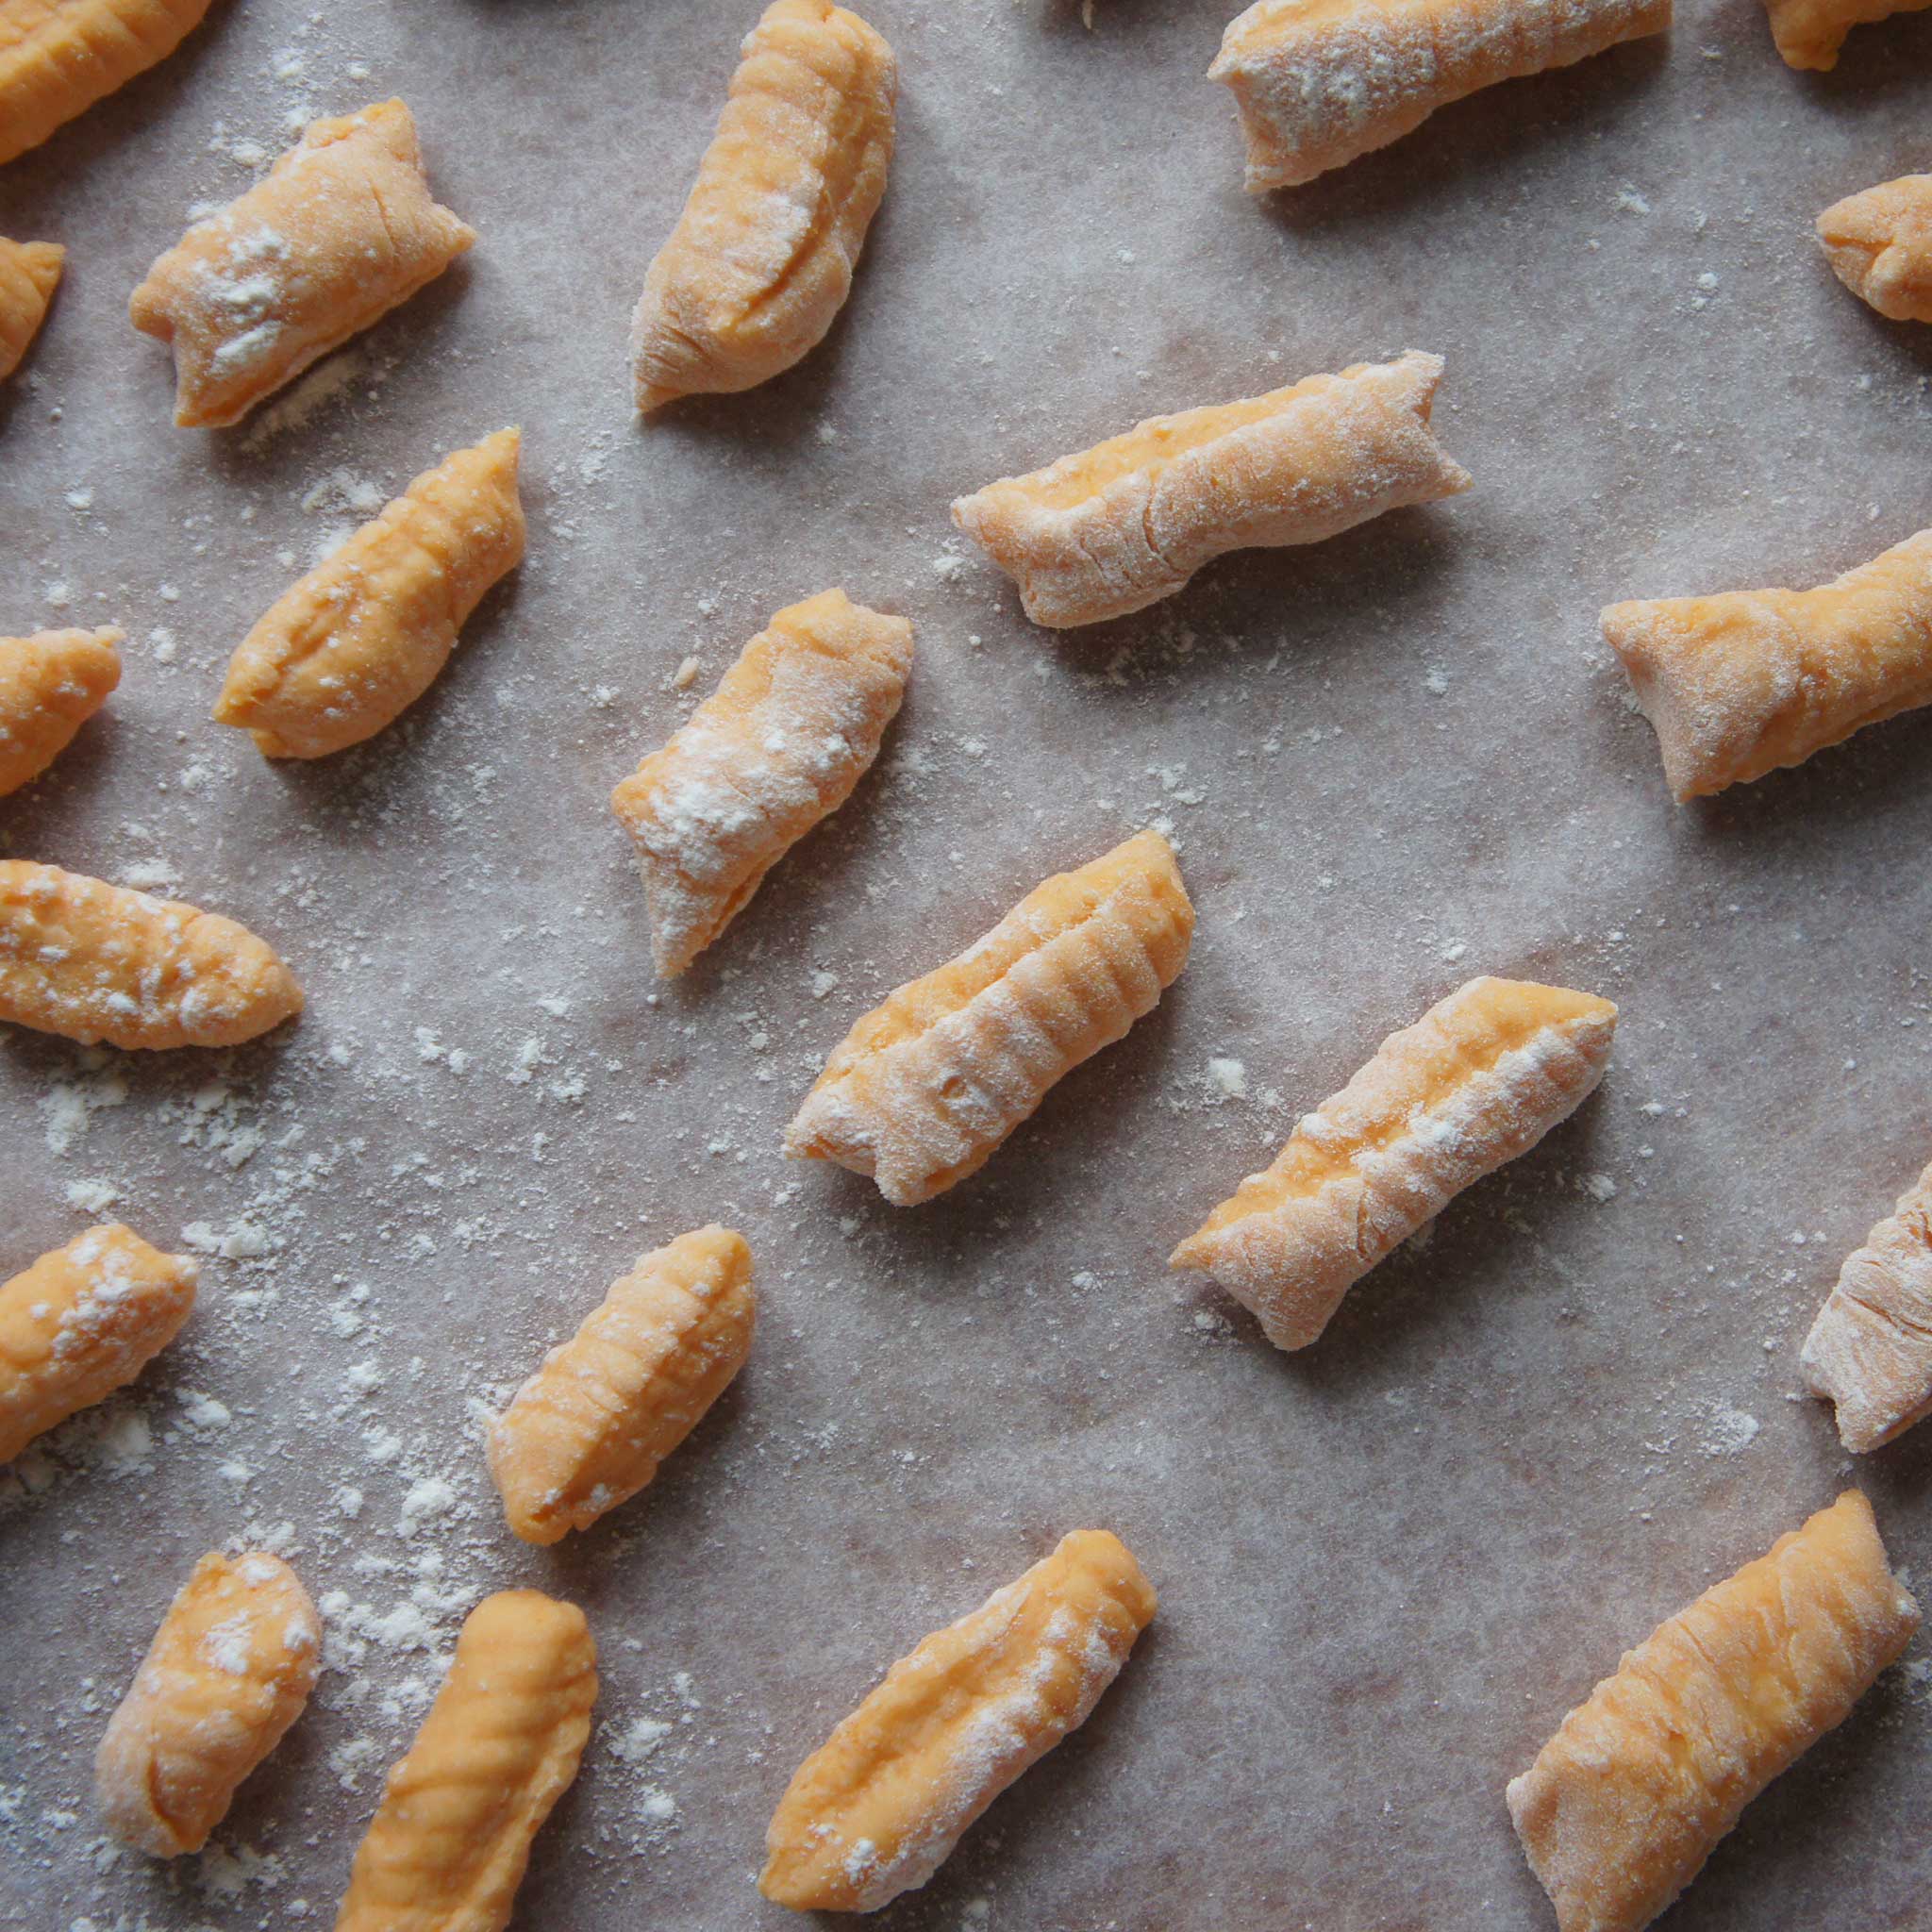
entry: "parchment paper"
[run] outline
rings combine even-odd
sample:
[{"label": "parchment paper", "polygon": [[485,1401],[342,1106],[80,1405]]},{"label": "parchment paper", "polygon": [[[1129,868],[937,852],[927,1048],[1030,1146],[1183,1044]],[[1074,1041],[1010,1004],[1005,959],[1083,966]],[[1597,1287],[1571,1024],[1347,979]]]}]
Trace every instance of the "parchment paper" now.
[{"label": "parchment paper", "polygon": [[[876,0],[904,73],[893,178],[846,314],[820,353],[765,390],[632,423],[623,345],[629,303],[687,189],[754,8],[682,0],[253,0],[223,6],[175,58],[0,175],[0,233],[66,242],[70,276],[25,376],[0,393],[0,628],[115,621],[130,632],[123,688],[46,780],[0,807],[4,850],[165,890],[244,920],[285,950],[310,995],[301,1024],[242,1053],[135,1058],[12,1033],[0,1042],[4,1273],[108,1215],[208,1257],[192,1324],[136,1387],[0,1475],[0,1924],[59,1929],[327,1924],[363,1825],[478,1594],[528,1582],[581,1602],[601,1643],[599,1730],[523,1889],[521,1927],[782,1927],[751,1888],[768,1816],[794,1767],[893,1659],[1083,1524],[1119,1531],[1159,1588],[1160,1617],[1092,1721],[1005,1798],[887,1932],[1532,1932],[1554,1922],[1508,1828],[1501,1790],[1627,1644],[1857,1478],[1899,1564],[1932,1582],[1932,1427],[1852,1468],[1796,1380],[1796,1348],[1840,1262],[1932,1153],[1924,856],[1932,724],[1923,713],[1708,807],[1678,810],[1594,625],[1607,599],[1822,580],[1924,526],[1932,332],[1880,323],[1829,276],[1809,224],[1837,196],[1926,164],[1932,15],[1858,30],[1830,77],[1787,72],[1755,0],[1692,1],[1674,36],[1483,94],[1308,190],[1248,201],[1231,101],[1202,78],[1225,20],[1216,6],[982,0]],[[1448,357],[1438,424],[1477,488],[1309,550],[1236,558],[1141,618],[1056,640],[950,531],[948,499],[1168,409],[1232,397],[1409,346]],[[1154,1018],[1061,1086],[981,1179],[919,1211],[890,1210],[859,1178],[778,1158],[783,1121],[855,1015],[977,936],[1034,882],[1151,822],[1171,827],[1200,914],[1193,961]],[[1290,1359],[1163,1256],[1393,1028],[1475,971],[1563,980],[1623,1004],[1610,1075],[1583,1112],[1358,1286],[1318,1347]],[[475,255],[251,427],[215,437],[170,427],[167,358],[125,324],[126,293],[198,204],[240,193],[305,118],[399,93],[416,108],[438,193],[481,231]],[[874,775],[675,991],[653,989],[641,892],[604,801],[777,607],[836,582],[918,625],[912,693]],[[273,768],[206,716],[232,645],[317,550],[453,446],[522,424],[531,553],[404,725],[333,761]],[[641,1250],[713,1217],[748,1232],[764,1304],[752,1364],[645,1497],[549,1554],[511,1540],[485,1478],[475,1426]],[[164,1868],[105,1845],[90,1805],[94,1741],[192,1558],[239,1539],[285,1550],[328,1614],[330,1671],[203,1857]],[[1748,1814],[1668,1925],[1701,1932],[1923,1926],[1932,1866],[1924,1646]]]}]

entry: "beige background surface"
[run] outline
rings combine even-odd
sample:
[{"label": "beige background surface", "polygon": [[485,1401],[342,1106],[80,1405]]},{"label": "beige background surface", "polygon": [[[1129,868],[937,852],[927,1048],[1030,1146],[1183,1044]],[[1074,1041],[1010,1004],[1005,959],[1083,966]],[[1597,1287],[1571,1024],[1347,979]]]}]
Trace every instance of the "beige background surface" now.
[{"label": "beige background surface", "polygon": [[[1859,31],[1834,76],[1786,72],[1754,0],[1691,5],[1674,36],[1476,98],[1337,176],[1259,205],[1243,197],[1232,103],[1206,81],[1220,8],[1097,0],[1095,30],[1037,0],[879,1],[904,70],[899,155],[853,303],[824,350],[768,390],[632,424],[623,352],[628,304],[688,186],[752,10],[683,0],[255,0],[223,6],[175,59],[0,175],[0,232],[69,243],[71,276],[29,374],[0,399],[0,625],[117,622],[130,632],[122,691],[46,782],[0,807],[5,850],[172,889],[269,935],[309,989],[302,1024],[246,1053],[132,1059],[11,1034],[0,1042],[0,1262],[8,1272],[112,1208],[158,1242],[214,1246],[192,1328],[138,1388],[0,1475],[0,1924],[40,1929],[327,1924],[385,1765],[406,1746],[462,1612],[488,1587],[533,1582],[582,1602],[603,1647],[599,1736],[535,1857],[522,1926],[779,1927],[751,1889],[766,1819],[793,1767],[891,1659],[1083,1524],[1121,1532],[1161,1590],[1161,1618],[1093,1722],[1004,1800],[891,1932],[1531,1932],[1554,1923],[1508,1830],[1501,1788],[1624,1648],[1849,1479],[1825,1411],[1796,1395],[1795,1349],[1841,1257],[1932,1153],[1924,854],[1932,720],[1907,720],[1706,808],[1676,810],[1593,626],[1607,599],[1824,578],[1924,525],[1932,332],[1879,323],[1829,277],[1808,223],[1834,197],[1927,162],[1932,15]],[[1309,551],[1238,558],[1143,617],[1058,641],[1028,629],[1006,583],[951,540],[948,499],[1131,424],[1412,345],[1448,357],[1440,427],[1478,487]],[[857,1012],[977,935],[1035,880],[1151,821],[1171,824],[1201,917],[1193,963],[1157,1018],[1064,1085],[981,1181],[912,1213],[775,1153],[791,1105]],[[1622,1002],[1623,1032],[1601,1096],[1357,1290],[1317,1349],[1284,1359],[1218,1296],[1167,1275],[1165,1250],[1397,1026],[1477,970],[1564,979]],[[220,437],[173,430],[166,357],[125,325],[126,293],[197,204],[239,193],[299,119],[396,93],[416,108],[439,194],[480,229],[478,250],[280,415]],[[777,606],[834,582],[917,622],[913,692],[875,773],[684,984],[653,991],[641,891],[603,801]],[[511,421],[525,426],[531,555],[403,728],[329,763],[275,770],[205,717],[233,643],[320,546],[446,450]],[[713,1216],[751,1236],[765,1311],[752,1365],[646,1498],[550,1555],[511,1541],[485,1481],[475,1425],[642,1248]],[[201,1550],[244,1537],[283,1546],[330,1611],[330,1674],[205,1857],[164,1870],[102,1846],[87,1794],[92,1745],[169,1596]],[[1895,1932],[1924,1922],[1932,1858],[1924,1647],[1749,1815],[1670,1924],[1674,1932]],[[1898,1561],[1932,1583],[1932,1429],[1858,1466]]]}]

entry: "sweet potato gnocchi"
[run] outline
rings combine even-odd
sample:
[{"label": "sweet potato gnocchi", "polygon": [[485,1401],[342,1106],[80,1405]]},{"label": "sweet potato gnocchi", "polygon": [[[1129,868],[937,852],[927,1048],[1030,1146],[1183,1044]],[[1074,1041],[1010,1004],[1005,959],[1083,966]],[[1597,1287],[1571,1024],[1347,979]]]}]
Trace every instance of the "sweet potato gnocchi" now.
[{"label": "sweet potato gnocchi", "polygon": [[1080,1531],[965,1618],[928,1637],[899,1663],[795,1774],[767,1830],[768,1861],[758,1882],[765,1897],[794,1909],[874,1911],[927,1881],[996,1797],[1089,1716],[1156,1612],[1156,1595],[1128,1549],[1109,1532]]},{"label": "sweet potato gnocchi", "polygon": [[1896,321],[1932,322],[1932,175],[1911,175],[1883,183],[1839,201],[1818,217],[1816,226],[1830,265],[1841,282],[1880,314]]},{"label": "sweet potato gnocchi", "polygon": [[1765,0],[1776,51],[1790,67],[1800,70],[1828,71],[1836,66],[1842,43],[1854,27],[1885,20],[1902,12],[1923,10],[1932,0]]},{"label": "sweet potato gnocchi", "polygon": [[722,120],[675,228],[650,265],[631,325],[636,408],[646,413],[686,394],[742,391],[793,366],[823,340],[844,304],[867,231],[883,196],[893,142],[896,67],[891,45],[858,15],[826,0],[774,0],[744,42]]},{"label": "sweet potato gnocchi", "polygon": [[1901,1654],[1920,1623],[1918,1605],[1890,1570],[1870,1505],[1854,1490],[1663,1624],[1569,1715],[1528,1770],[1507,1785],[1507,1806],[1530,1864],[1554,1904],[1561,1932],[1641,1932],[1691,1882],[1749,1802],[1845,1716],[1881,1671]]},{"label": "sweet potato gnocchi", "polygon": [[1603,633],[1622,661],[1639,704],[1656,730],[1668,782],[1680,804],[1793,765],[1871,725],[1932,701],[1932,530],[1928,528],[1826,585],[1804,592],[1779,589],[1612,605],[1601,612]]},{"label": "sweet potato gnocchi", "polygon": [[1154,1007],[1186,964],[1195,917],[1172,850],[1159,833],[1142,832],[1087,866],[1046,879],[977,942],[942,967],[898,989],[877,1008],[858,1020],[831,1058],[786,1132],[788,1158],[830,1159],[873,1178],[885,1199],[900,1207],[926,1201],[976,1172],[1066,1074],[1126,1032]]},{"label": "sweet potato gnocchi", "polygon": [[1802,1348],[1801,1365],[1810,1391],[1835,1404],[1838,1429],[1846,1450],[1861,1454],[1878,1448],[1932,1413],[1932,1165],[1899,1198],[1891,1214],[1873,1227],[1862,1245],[1848,1257]]},{"label": "sweet potato gnocchi", "polygon": [[11,1461],[38,1437],[135,1379],[182,1328],[193,1307],[199,1265],[190,1257],[164,1254],[119,1222],[92,1227],[0,1286],[0,1465]]},{"label": "sweet potato gnocchi", "polygon": [[1139,610],[1179,591],[1208,561],[1237,549],[1316,543],[1401,506],[1429,502],[1468,489],[1473,479],[1440,446],[1430,429],[1431,406],[1445,365],[1439,357],[1410,351],[1388,365],[1358,364],[1259,396],[1145,421],[1120,436],[1026,475],[1005,478],[953,503],[953,518],[1017,584],[1028,618],[1051,628],[1089,625]]},{"label": "sweet potato gnocchi", "polygon": [[248,730],[265,757],[315,758],[363,741],[388,726],[426,691],[449,660],[461,627],[487,591],[523,558],[526,532],[517,484],[521,434],[513,428],[497,432],[415,478],[404,492],[287,592],[259,619],[234,655],[213,713],[215,722]]},{"label": "sweet potato gnocchi", "polygon": [[[58,244],[42,242],[17,242],[0,237],[0,380],[5,380],[21,363],[42,324],[62,275],[66,250]],[[4,0],[0,0],[0,18],[4,18]]]},{"label": "sweet potato gnocchi", "polygon": [[43,142],[55,130],[171,54],[206,13],[210,0],[0,0],[0,165]]},{"label": "sweet potato gnocchi", "polygon": [[1269,1170],[1248,1177],[1169,1258],[1174,1268],[1204,1270],[1256,1315],[1270,1341],[1288,1351],[1317,1341],[1351,1286],[1468,1187],[1534,1145],[1596,1089],[1606,1068],[1618,1012],[1610,1002],[1562,988],[1482,976],[1467,982],[1411,1026],[1391,1034],[1345,1088],[1302,1120]]},{"label": "sweet potato gnocchi", "polygon": [[1438,109],[1491,85],[1574,63],[1628,40],[1665,31],[1672,22],[1672,0],[1344,0],[1316,7],[1306,0],[1258,0],[1230,24],[1208,76],[1230,87],[1240,109],[1247,146],[1246,187],[1256,194],[1305,182],[1409,134]]},{"label": "sweet potato gnocchi", "polygon": [[504,1932],[537,1832],[576,1774],[598,1690],[595,1647],[581,1610],[531,1590],[512,1590],[487,1596],[465,1620],[447,1675],[408,1752],[389,1774],[382,1800],[358,1853],[335,1932]]},{"label": "sweet potato gnocchi", "polygon": [[489,1466],[513,1533],[527,1542],[545,1545],[590,1525],[649,1486],[662,1461],[686,1438],[738,1373],[749,1354],[756,1316],[751,1251],[741,1234],[714,1224],[682,1236],[645,1257],[615,1283],[569,1341],[552,1351],[485,1435]]},{"label": "sweet potato gnocchi", "polygon": [[241,1783],[269,1756],[304,1709],[320,1667],[321,1624],[312,1601],[292,1570],[277,1557],[258,1550],[232,1558],[215,1552],[203,1557],[167,1612],[130,1688],[113,1715],[95,1755],[97,1806],[111,1834],[139,1850],[164,1859],[199,1851],[228,1810]]},{"label": "sweet potato gnocchi", "polygon": [[38,633],[25,638],[0,637],[0,797],[21,789],[46,770],[118,685],[122,666],[116,647],[125,640],[120,629],[104,628],[91,632],[75,629]]},{"label": "sweet potato gnocchi", "polygon": [[475,232],[429,193],[413,117],[405,103],[396,98],[346,117],[314,121],[262,181],[221,211],[195,223],[177,244],[158,258],[129,302],[134,327],[172,347],[178,375],[175,422],[181,426],[229,426],[239,422],[260,401],[436,278],[475,242]]},{"label": "sweet potato gnocchi", "polygon": [[876,756],[885,732],[899,708],[913,656],[911,624],[853,604],[840,589],[781,610],[745,648],[712,694],[661,749],[649,756],[611,794],[611,808],[637,846],[651,918],[653,957],[660,977],[680,974],[749,903],[771,868],[805,834],[845,802]]}]

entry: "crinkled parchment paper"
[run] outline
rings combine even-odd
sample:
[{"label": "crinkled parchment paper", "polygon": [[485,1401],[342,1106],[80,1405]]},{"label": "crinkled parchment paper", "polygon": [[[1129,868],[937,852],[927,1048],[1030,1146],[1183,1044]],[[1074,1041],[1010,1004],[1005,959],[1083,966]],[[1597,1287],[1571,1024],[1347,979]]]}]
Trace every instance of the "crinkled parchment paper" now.
[{"label": "crinkled parchment paper", "polygon": [[[583,1774],[538,1843],[520,1926],[782,1927],[751,1889],[767,1817],[794,1767],[894,1657],[1084,1524],[1119,1531],[1159,1587],[1161,1615],[1091,1723],[1001,1801],[933,1883],[877,1921],[911,1932],[1535,1932],[1554,1923],[1507,1825],[1501,1789],[1624,1648],[1857,1476],[1899,1562],[1932,1583],[1932,1426],[1851,1469],[1794,1357],[1840,1260],[1932,1153],[1926,868],[1932,718],[1921,714],[1706,807],[1675,808],[1593,622],[1607,599],[1824,579],[1931,522],[1932,331],[1881,323],[1831,279],[1808,225],[1838,195],[1930,162],[1932,15],[1858,30],[1830,77],[1784,70],[1755,0],[1693,1],[1674,35],[1474,98],[1396,146],[1290,195],[1246,199],[1232,103],[1202,77],[1225,20],[1215,6],[991,0],[877,0],[904,72],[893,180],[846,314],[819,354],[767,389],[633,424],[623,351],[628,305],[685,192],[754,8],[684,0],[226,0],[175,58],[0,175],[0,233],[63,240],[72,267],[41,348],[0,401],[0,626],[116,622],[129,632],[123,688],[46,781],[0,807],[4,850],[168,891],[244,920],[286,951],[310,994],[301,1024],[242,1053],[131,1058],[12,1033],[0,1041],[4,1271],[109,1214],[208,1258],[192,1326],[142,1381],[0,1476],[0,1925],[233,1928],[329,1924],[361,1828],[477,1595],[527,1582],[580,1601],[597,1630],[604,1689]],[[1060,639],[1029,628],[1008,584],[953,538],[949,498],[1164,411],[1413,346],[1449,358],[1438,424],[1476,489],[1306,551],[1241,556],[1141,617]],[[778,1158],[788,1111],[857,1012],[974,938],[1036,880],[1152,822],[1171,829],[1201,915],[1192,964],[1154,1018],[1061,1086],[981,1179],[918,1211],[891,1211],[858,1177]],[[1212,1291],[1166,1273],[1166,1250],[1402,1023],[1481,970],[1573,982],[1623,1004],[1615,1060],[1598,1098],[1357,1288],[1317,1348],[1284,1358]],[[126,293],[196,206],[243,191],[301,119],[397,93],[417,110],[437,192],[481,231],[475,254],[245,429],[174,430],[165,355],[125,324]],[[875,771],[684,982],[654,989],[641,890],[604,801],[777,607],[834,582],[918,624],[912,692]],[[524,425],[530,555],[401,727],[329,762],[273,767],[206,716],[234,642],[318,550],[447,450],[512,421]],[[641,1250],[712,1217],[751,1237],[765,1311],[752,1364],[644,1498],[550,1553],[510,1540],[485,1478],[476,1424]],[[93,1744],[169,1597],[199,1552],[241,1539],[286,1551],[327,1610],[329,1668],[311,1707],[200,1857],[164,1868],[103,1843],[89,1797]],[[1923,1926],[1932,1866],[1924,1646],[1748,1814],[1669,1925],[1688,1932]]]}]

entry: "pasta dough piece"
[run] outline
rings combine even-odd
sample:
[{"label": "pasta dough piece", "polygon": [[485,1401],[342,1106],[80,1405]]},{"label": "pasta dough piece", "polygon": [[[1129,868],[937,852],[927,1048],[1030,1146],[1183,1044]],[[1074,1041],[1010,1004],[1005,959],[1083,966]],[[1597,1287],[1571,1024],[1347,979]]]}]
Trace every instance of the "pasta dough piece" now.
[{"label": "pasta dough piece", "polygon": [[844,803],[876,757],[885,731],[899,709],[913,656],[911,624],[851,603],[842,590],[832,590],[778,612],[726,673],[718,689],[661,749],[648,757],[611,794],[612,810],[637,845],[651,917],[655,968],[665,979],[680,974],[749,903],[772,866],[807,832]]},{"label": "pasta dough piece", "polygon": [[286,1562],[263,1551],[231,1558],[215,1552],[203,1557],[166,1614],[128,1691],[108,1724],[96,1754],[96,1800],[110,1833],[142,1852],[163,1858],[199,1851],[228,1810],[240,1784],[269,1756],[301,1713],[312,1689],[320,1663],[321,1626],[308,1593]]},{"label": "pasta dough piece", "polygon": [[953,504],[953,518],[1017,584],[1027,616],[1043,626],[1071,627],[1125,615],[1174,593],[1206,563],[1233,550],[1316,543],[1399,507],[1435,500],[1468,489],[1473,479],[1440,447],[1430,430],[1431,407],[1445,365],[1440,357],[1410,351],[1388,365],[1358,364],[1253,398],[1146,420],[1128,432],[1026,475],[1002,479]]},{"label": "pasta dough piece", "polygon": [[92,1227],[60,1248],[45,1254],[0,1289],[0,1464],[10,1462],[37,1437],[133,1381],[181,1329],[193,1307],[199,1266],[192,1257],[160,1253],[121,1223]]},{"label": "pasta dough piece", "polygon": [[1407,136],[1438,109],[1494,84],[1574,63],[1627,41],[1661,32],[1672,25],[1672,0],[1258,0],[1229,25],[1208,77],[1225,83],[1236,96],[1246,143],[1246,187],[1254,194],[1300,184]]},{"label": "pasta dough piece", "polygon": [[449,1672],[408,1755],[391,1770],[382,1800],[358,1853],[335,1932],[504,1932],[535,1835],[576,1774],[598,1688],[593,1641],[580,1610],[531,1590],[513,1590],[488,1596],[465,1619]]},{"label": "pasta dough piece", "polygon": [[40,330],[61,276],[66,250],[58,244],[41,242],[16,242],[0,237],[0,380],[5,380],[17,368]]},{"label": "pasta dough piece", "polygon": [[1826,585],[1804,592],[1779,589],[1612,605],[1601,612],[1603,633],[1621,659],[1639,703],[1657,732],[1668,783],[1680,803],[1791,766],[1873,724],[1932,701],[1932,530],[1928,528]]},{"label": "pasta dough piece", "polygon": [[125,639],[120,629],[105,628],[91,632],[76,629],[39,633],[25,638],[0,637],[0,797],[18,790],[44,772],[118,685],[121,667],[116,646]]},{"label": "pasta dough piece", "polygon": [[0,859],[0,1020],[75,1040],[133,1049],[236,1045],[263,1034],[301,1010],[304,996],[290,971],[265,942],[232,920],[45,864]]},{"label": "pasta dough piece", "polygon": [[210,0],[0,0],[0,165],[42,143],[58,128],[171,54],[206,13]]},{"label": "pasta dough piece", "polygon": [[1248,1177],[1170,1257],[1171,1267],[1204,1270],[1256,1314],[1270,1341],[1287,1351],[1317,1341],[1351,1286],[1470,1185],[1529,1150],[1596,1089],[1607,1064],[1618,1011],[1611,1002],[1566,989],[1483,976],[1467,982],[1410,1026],[1391,1035],[1345,1088],[1302,1120],[1269,1170]]},{"label": "pasta dough piece", "polygon": [[1818,217],[1816,226],[1832,270],[1845,286],[1881,314],[1897,321],[1932,322],[1932,175],[1913,175],[1881,184],[1839,201]]},{"label": "pasta dough piece", "polygon": [[1799,70],[1829,71],[1836,66],[1840,47],[1853,27],[1884,20],[1897,13],[1923,10],[1932,0],[1765,0],[1775,47],[1789,67]]},{"label": "pasta dough piece", "polygon": [[1919,1624],[1919,1606],[1890,1571],[1867,1500],[1853,1490],[1662,1624],[1569,1715],[1528,1770],[1507,1785],[1507,1805],[1530,1865],[1555,1904],[1560,1932],[1641,1932],[1691,1881],[1750,1801],[1844,1717],[1880,1672],[1901,1654]]},{"label": "pasta dough piece", "polygon": [[348,117],[314,121],[263,180],[223,210],[192,225],[177,244],[158,258],[129,302],[134,327],[172,346],[177,372],[176,425],[220,427],[237,424],[260,401],[442,274],[475,240],[475,231],[430,195],[412,114],[405,103],[395,98]]},{"label": "pasta dough piece", "polygon": [[630,332],[638,410],[646,413],[684,394],[741,392],[793,366],[824,338],[846,298],[867,231],[883,196],[893,142],[896,65],[890,44],[858,15],[826,0],[774,0],[743,44],[722,118],[677,225],[648,270]]},{"label": "pasta dough piece", "polygon": [[926,1201],[974,1174],[1039,1105],[1055,1083],[1152,1010],[1187,963],[1194,917],[1173,851],[1161,835],[1148,830],[1082,868],[1046,879],[975,944],[939,969],[896,990],[880,1007],[858,1021],[834,1053],[788,1129],[784,1149],[789,1158],[830,1159],[874,1179],[884,1198],[900,1207]]},{"label": "pasta dough piece", "polygon": [[461,627],[487,591],[524,558],[525,527],[517,487],[520,433],[512,427],[496,433],[413,479],[405,491],[275,602],[236,651],[213,713],[217,723],[248,729],[264,757],[319,758],[363,741],[385,728],[426,691],[448,662]]},{"label": "pasta dough piece", "polygon": [[1898,1199],[1892,1215],[1874,1225],[1862,1246],[1848,1257],[1803,1346],[1800,1362],[1811,1392],[1835,1403],[1838,1427],[1845,1449],[1860,1454],[1881,1447],[1932,1412],[1932,1166]]},{"label": "pasta dough piece", "polygon": [[513,1533],[532,1544],[553,1544],[573,1529],[583,1530],[651,1484],[662,1460],[686,1438],[737,1374],[749,1354],[756,1316],[751,1251],[741,1234],[714,1224],[682,1236],[643,1257],[616,1282],[569,1341],[552,1350],[485,1435],[488,1462]]},{"label": "pasta dough piece", "polygon": [[899,1663],[795,1774],[767,1830],[768,1861],[758,1884],[765,1897],[794,1909],[874,1911],[926,1882],[996,1797],[1089,1716],[1157,1610],[1156,1595],[1128,1549],[1109,1532],[1082,1530],[967,1617],[930,1636]]}]

